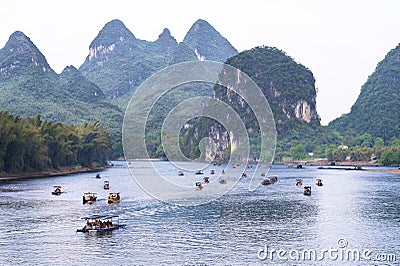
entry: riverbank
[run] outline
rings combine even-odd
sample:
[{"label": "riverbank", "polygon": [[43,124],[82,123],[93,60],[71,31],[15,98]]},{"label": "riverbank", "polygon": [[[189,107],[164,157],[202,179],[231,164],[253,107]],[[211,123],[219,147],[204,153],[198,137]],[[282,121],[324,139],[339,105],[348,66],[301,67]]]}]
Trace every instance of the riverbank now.
[{"label": "riverbank", "polygon": [[35,178],[52,177],[61,176],[80,173],[97,172],[101,171],[111,166],[109,165],[104,165],[102,166],[91,167],[75,166],[69,166],[61,167],[57,169],[47,170],[35,172],[13,173],[14,174],[4,173],[0,174],[0,181],[14,180],[21,179],[28,179]]},{"label": "riverbank", "polygon": [[317,166],[329,168],[331,167],[334,168],[334,167],[343,168],[349,167],[350,168],[360,167],[361,171],[378,172],[386,173],[399,174],[400,176],[400,168],[396,169],[389,169],[385,168],[376,161],[350,161],[336,162],[333,164],[329,161],[325,159],[313,159],[315,160],[298,161],[286,162],[282,164],[309,166]]}]

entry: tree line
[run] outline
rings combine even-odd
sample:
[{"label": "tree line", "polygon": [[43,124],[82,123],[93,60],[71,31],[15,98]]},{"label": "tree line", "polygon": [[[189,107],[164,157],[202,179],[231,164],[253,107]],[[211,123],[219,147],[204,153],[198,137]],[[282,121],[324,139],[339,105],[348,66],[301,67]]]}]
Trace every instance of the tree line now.
[{"label": "tree line", "polygon": [[109,134],[101,127],[99,121],[89,122],[82,125],[68,125],[58,122],[54,123],[48,120],[43,120],[39,114],[34,117],[23,118],[11,115],[8,111],[0,111],[0,173],[13,173],[37,171],[55,169],[60,167],[78,165],[85,166],[104,165],[109,156],[111,149],[111,143]]}]

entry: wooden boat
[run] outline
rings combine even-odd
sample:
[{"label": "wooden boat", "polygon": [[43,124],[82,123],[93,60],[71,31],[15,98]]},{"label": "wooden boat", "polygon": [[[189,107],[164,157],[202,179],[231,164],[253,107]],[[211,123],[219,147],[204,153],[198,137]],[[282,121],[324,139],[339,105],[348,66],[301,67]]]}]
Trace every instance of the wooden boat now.
[{"label": "wooden boat", "polygon": [[84,192],[83,199],[83,204],[88,203],[92,203],[97,200],[97,193],[87,192],[85,194]]},{"label": "wooden boat", "polygon": [[200,170],[199,170],[194,173],[197,175],[203,175],[204,173]]},{"label": "wooden boat", "polygon": [[125,228],[127,226],[124,224],[120,224],[119,217],[118,215],[103,216],[101,215],[93,215],[95,216],[85,217],[81,218],[86,221],[86,222],[83,228],[79,229],[77,229],[77,232],[89,233],[90,234],[100,234],[110,232],[117,230],[121,228]]},{"label": "wooden boat", "polygon": [[120,202],[120,195],[119,191],[118,193],[114,193],[112,192],[108,194],[108,203],[115,203]]},{"label": "wooden boat", "polygon": [[241,177],[243,178],[247,177],[247,174],[246,173],[242,173]]},{"label": "wooden boat", "polygon": [[109,181],[104,181],[103,189],[104,188],[106,190],[110,189],[109,188]]},{"label": "wooden boat", "polygon": [[207,183],[205,184],[209,183],[209,177],[204,177],[203,179],[204,183]]},{"label": "wooden boat", "polygon": [[316,184],[318,186],[323,186],[322,180],[321,179],[317,179]]},{"label": "wooden boat", "polygon": [[274,183],[278,181],[278,177],[276,176],[274,176],[270,178],[270,182],[273,183]]},{"label": "wooden boat", "polygon": [[298,186],[302,186],[302,179],[297,179],[295,185]]},{"label": "wooden boat", "polygon": [[214,175],[215,174],[215,170],[213,168],[210,172],[211,175]]},{"label": "wooden boat", "polygon": [[269,179],[265,179],[261,181],[261,184],[264,185],[271,185],[271,181]]},{"label": "wooden boat", "polygon": [[196,189],[197,190],[201,190],[203,187],[201,183],[202,182],[197,182],[195,183]]},{"label": "wooden boat", "polygon": [[305,185],[303,194],[307,196],[310,196],[311,194],[311,187],[310,186],[306,186]]},{"label": "wooden boat", "polygon": [[179,171],[178,174],[178,176],[184,176],[184,173],[181,171]]},{"label": "wooden boat", "polygon": [[222,174],[225,174],[225,170],[222,170]]},{"label": "wooden boat", "polygon": [[262,172],[261,175],[261,177],[265,177],[266,176],[265,172]]},{"label": "wooden boat", "polygon": [[55,184],[54,189],[52,192],[53,195],[60,195],[62,193],[61,188],[61,186],[56,185]]}]

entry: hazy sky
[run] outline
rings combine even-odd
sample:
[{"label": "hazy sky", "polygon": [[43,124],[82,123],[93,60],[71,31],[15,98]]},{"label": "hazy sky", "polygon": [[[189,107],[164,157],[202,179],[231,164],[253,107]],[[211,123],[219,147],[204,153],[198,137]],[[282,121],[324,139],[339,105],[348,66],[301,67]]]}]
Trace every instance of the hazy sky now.
[{"label": "hazy sky", "polygon": [[240,51],[246,50],[261,45],[277,47],[313,72],[318,89],[317,98],[317,110],[324,124],[348,112],[358,97],[361,87],[384,56],[400,42],[400,0],[334,0],[330,1],[318,0],[267,0],[227,1],[209,0],[195,1],[161,0],[157,1],[149,0],[134,1],[72,0],[65,1],[43,0],[28,1],[16,0],[8,0],[0,3],[0,47],[3,47],[12,33],[17,30],[24,32],[36,45],[45,56],[52,68],[59,74],[66,65],[80,66],[88,54],[88,46],[104,25],[112,19],[120,19],[137,38],[151,41],[155,41],[164,28],[169,28],[173,36],[180,42],[193,23],[199,18],[205,19],[230,41],[233,46]]}]

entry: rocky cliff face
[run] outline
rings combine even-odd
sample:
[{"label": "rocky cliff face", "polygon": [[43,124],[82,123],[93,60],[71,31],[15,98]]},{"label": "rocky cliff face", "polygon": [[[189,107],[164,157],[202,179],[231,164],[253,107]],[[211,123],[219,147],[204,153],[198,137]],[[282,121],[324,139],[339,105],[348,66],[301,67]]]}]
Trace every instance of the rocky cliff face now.
[{"label": "rocky cliff face", "polygon": [[[301,133],[304,127],[311,127],[320,126],[319,117],[316,110],[316,94],[315,81],[312,72],[305,67],[295,61],[283,52],[275,48],[267,47],[258,47],[241,53],[228,59],[226,63],[240,70],[234,77],[229,77],[231,80],[227,87],[214,86],[214,98],[229,104],[240,116],[246,127],[250,140],[252,148],[252,156],[257,157],[259,156],[258,150],[260,138],[260,129],[256,118],[248,103],[244,99],[234,92],[241,81],[241,71],[245,73],[257,84],[268,101],[274,117],[278,134],[278,141],[282,140],[294,132]],[[212,122],[206,135],[214,140],[217,146],[217,154],[220,159],[225,156],[227,147],[234,148],[238,143],[229,143],[231,132],[227,132],[223,127]],[[200,135],[198,138],[205,137]]]}]

